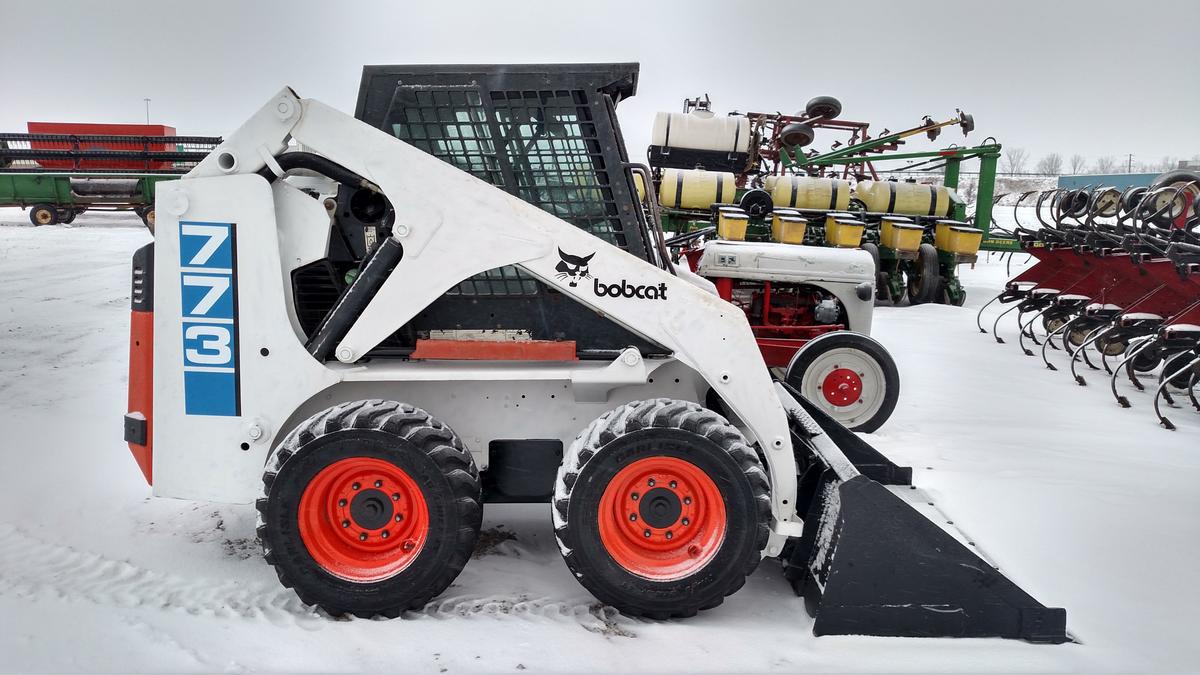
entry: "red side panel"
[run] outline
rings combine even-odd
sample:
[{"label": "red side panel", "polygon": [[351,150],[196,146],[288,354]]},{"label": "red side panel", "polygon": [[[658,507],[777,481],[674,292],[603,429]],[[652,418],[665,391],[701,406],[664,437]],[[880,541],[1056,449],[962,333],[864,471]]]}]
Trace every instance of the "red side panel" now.
[{"label": "red side panel", "polygon": [[476,360],[518,361],[577,361],[575,341],[522,341],[444,340],[417,340],[415,349],[410,358],[415,359]]},{"label": "red side panel", "polygon": [[153,312],[134,310],[131,315],[128,391],[128,409],[131,414],[140,414],[145,420],[145,444],[127,443],[137,463],[148,483],[152,485],[153,401]]},{"label": "red side panel", "polygon": [[[27,129],[30,134],[121,136],[173,136],[177,133],[173,127],[162,125],[37,122],[27,122]],[[36,150],[143,150],[162,152],[176,149],[163,143],[151,143],[144,147],[140,142],[134,145],[117,141],[91,141],[83,140],[77,145],[64,141],[31,141],[30,148]],[[80,169],[119,169],[142,170],[148,167],[145,162],[134,160],[85,159],[79,161]],[[75,166],[71,159],[59,160],[38,160],[38,164],[47,169],[71,169]],[[172,162],[150,162],[149,169],[166,169],[171,167]]]}]

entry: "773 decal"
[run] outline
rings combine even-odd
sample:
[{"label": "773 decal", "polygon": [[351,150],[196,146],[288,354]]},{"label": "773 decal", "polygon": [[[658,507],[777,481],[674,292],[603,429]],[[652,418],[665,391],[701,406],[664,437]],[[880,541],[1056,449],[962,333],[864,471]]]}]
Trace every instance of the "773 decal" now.
[{"label": "773 decal", "polygon": [[181,306],[185,411],[190,415],[236,416],[240,414],[240,399],[238,369],[235,225],[228,223],[181,221],[180,229]]}]

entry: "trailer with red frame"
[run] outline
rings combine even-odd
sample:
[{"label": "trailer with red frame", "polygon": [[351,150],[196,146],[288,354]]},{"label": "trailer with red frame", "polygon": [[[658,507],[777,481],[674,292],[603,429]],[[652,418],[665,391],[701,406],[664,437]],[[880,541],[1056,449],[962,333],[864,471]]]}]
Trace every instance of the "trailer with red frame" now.
[{"label": "trailer with red frame", "polygon": [[28,122],[29,133],[0,134],[0,206],[16,206],[29,209],[30,220],[36,226],[70,223],[86,210],[133,210],[151,230],[155,222],[154,197],[156,184],[163,180],[174,180],[194,166],[222,141],[218,137],[176,137],[174,128],[161,125],[90,124]]}]

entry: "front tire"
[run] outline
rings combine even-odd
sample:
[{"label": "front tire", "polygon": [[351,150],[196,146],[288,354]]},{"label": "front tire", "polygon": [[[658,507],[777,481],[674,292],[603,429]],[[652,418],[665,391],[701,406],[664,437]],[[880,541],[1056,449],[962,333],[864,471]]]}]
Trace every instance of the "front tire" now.
[{"label": "front tire", "polygon": [[865,335],[848,331],[837,331],[822,335],[808,342],[794,355],[787,368],[785,381],[849,430],[866,433],[873,432],[883,425],[895,409],[900,391],[900,376],[894,361],[886,349],[877,341]]},{"label": "front tire", "polygon": [[553,510],[556,537],[568,567],[593,596],[627,614],[659,619],[690,616],[717,605],[742,586],[758,564],[769,533],[770,491],[765,470],[744,437],[720,415],[695,403],[666,399],[633,402],[602,415],[582,431],[566,453],[556,481]]},{"label": "front tire", "polygon": [[419,408],[390,401],[366,400],[342,404],[314,415],[290,433],[268,458],[263,497],[258,500],[259,521],[258,532],[266,561],[274,567],[283,586],[292,587],[304,603],[318,606],[333,615],[397,617],[404,610],[421,608],[455,579],[473,552],[481,521],[479,474],[470,455],[453,431]]}]

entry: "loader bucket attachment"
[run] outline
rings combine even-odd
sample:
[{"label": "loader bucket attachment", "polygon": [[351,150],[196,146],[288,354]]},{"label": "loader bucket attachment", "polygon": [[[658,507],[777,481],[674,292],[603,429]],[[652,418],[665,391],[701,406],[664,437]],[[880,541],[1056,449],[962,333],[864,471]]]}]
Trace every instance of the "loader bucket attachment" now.
[{"label": "loader bucket attachment", "polygon": [[814,619],[814,635],[866,635],[908,637],[1000,637],[1050,643],[1068,642],[1065,609],[1045,607],[956,538],[926,518],[882,483],[906,485],[911,474],[909,469],[892,464],[883,455],[810,404],[792,388],[778,382],[780,396],[790,413],[793,441],[802,472],[798,504],[804,515],[803,535],[783,556],[784,573]]}]

